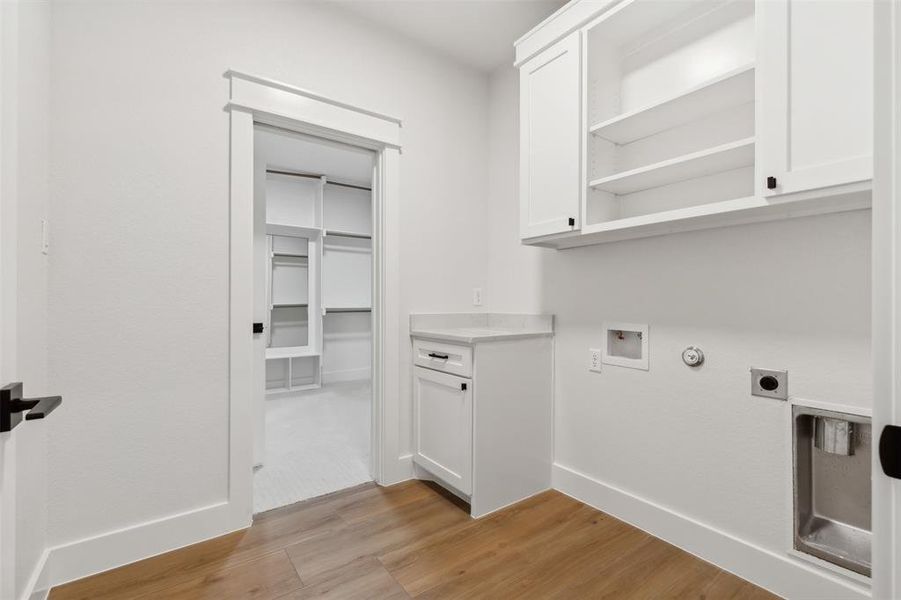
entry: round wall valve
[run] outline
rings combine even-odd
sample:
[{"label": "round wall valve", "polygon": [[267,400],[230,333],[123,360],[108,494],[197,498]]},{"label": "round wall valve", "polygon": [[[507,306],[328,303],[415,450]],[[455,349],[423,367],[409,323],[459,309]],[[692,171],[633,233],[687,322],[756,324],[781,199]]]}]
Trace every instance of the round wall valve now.
[{"label": "round wall valve", "polygon": [[682,359],[685,364],[691,367],[696,367],[700,365],[704,362],[704,355],[700,348],[693,346],[688,346],[682,353]]}]

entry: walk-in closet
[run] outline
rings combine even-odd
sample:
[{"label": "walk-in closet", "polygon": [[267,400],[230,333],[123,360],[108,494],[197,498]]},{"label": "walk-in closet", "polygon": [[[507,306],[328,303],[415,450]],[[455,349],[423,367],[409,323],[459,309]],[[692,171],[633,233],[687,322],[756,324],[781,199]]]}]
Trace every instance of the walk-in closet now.
[{"label": "walk-in closet", "polygon": [[373,154],[369,151],[258,124],[255,131],[254,217],[255,365],[254,512],[260,512],[370,481],[370,446],[372,354],[372,211]]}]

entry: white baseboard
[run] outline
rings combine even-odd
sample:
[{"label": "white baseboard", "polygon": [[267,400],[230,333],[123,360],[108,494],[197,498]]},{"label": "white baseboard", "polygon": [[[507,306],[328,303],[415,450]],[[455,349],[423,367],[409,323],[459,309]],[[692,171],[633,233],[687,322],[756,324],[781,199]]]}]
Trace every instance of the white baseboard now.
[{"label": "white baseboard", "polygon": [[334,371],[322,371],[322,384],[361,380],[371,380],[372,376],[371,368],[365,366],[364,368]]},{"label": "white baseboard", "polygon": [[723,569],[785,598],[817,600],[828,599],[866,600],[872,598],[869,589],[835,574],[822,571],[792,557],[767,550],[720,530],[586,475],[568,467],[555,463],[553,469],[553,487],[561,492],[641,529]]},{"label": "white baseboard", "polygon": [[228,502],[217,504],[124,528],[50,548],[43,570],[38,579],[48,587],[56,586],[229,533],[235,530]]}]

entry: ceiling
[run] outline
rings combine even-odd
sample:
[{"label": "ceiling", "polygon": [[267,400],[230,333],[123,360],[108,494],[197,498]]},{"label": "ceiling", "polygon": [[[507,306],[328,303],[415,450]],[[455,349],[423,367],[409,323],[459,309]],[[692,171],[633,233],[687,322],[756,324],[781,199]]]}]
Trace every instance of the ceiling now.
[{"label": "ceiling", "polygon": [[372,152],[358,148],[273,128],[259,124],[255,129],[255,152],[266,164],[267,168],[323,175],[335,181],[354,184],[367,185],[371,183],[374,156]]},{"label": "ceiling", "polygon": [[513,62],[513,42],[564,4],[566,0],[330,0],[333,4],[364,19],[415,41],[468,66],[487,72]]}]

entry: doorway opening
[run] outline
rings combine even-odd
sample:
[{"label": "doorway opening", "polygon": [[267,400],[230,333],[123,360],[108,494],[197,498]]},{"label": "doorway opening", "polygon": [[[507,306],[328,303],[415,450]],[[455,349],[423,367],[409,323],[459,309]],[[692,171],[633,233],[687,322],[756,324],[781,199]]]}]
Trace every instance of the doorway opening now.
[{"label": "doorway opening", "polygon": [[260,124],[254,124],[254,322],[254,458],[253,513],[258,513],[374,480],[371,451],[373,350],[373,185],[376,154],[370,150]]}]

